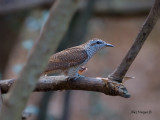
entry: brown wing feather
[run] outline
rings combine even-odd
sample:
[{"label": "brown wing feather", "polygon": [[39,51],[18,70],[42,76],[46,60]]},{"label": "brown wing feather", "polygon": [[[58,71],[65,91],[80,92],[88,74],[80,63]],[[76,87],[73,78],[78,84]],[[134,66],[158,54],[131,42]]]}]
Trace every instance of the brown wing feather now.
[{"label": "brown wing feather", "polygon": [[84,62],[88,57],[88,55],[84,49],[84,48],[78,46],[76,47],[69,48],[65,50],[64,50],[53,55],[51,57],[49,60],[49,61],[46,71],[45,69],[45,73],[47,73],[53,71],[60,70],[64,70],[70,67],[73,67],[78,65]]}]

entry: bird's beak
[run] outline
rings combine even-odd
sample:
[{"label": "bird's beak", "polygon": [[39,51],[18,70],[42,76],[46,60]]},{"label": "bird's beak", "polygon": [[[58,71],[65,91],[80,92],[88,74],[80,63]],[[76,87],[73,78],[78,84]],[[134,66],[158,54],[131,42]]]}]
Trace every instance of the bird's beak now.
[{"label": "bird's beak", "polygon": [[112,44],[106,43],[106,45],[104,46],[109,47],[114,47]]}]

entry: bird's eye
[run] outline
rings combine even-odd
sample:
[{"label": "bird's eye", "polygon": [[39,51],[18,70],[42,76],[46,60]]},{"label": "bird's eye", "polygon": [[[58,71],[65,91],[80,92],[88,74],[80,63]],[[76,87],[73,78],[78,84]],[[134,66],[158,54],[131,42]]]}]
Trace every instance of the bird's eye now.
[{"label": "bird's eye", "polygon": [[97,41],[97,44],[101,44],[101,42],[99,41]]}]

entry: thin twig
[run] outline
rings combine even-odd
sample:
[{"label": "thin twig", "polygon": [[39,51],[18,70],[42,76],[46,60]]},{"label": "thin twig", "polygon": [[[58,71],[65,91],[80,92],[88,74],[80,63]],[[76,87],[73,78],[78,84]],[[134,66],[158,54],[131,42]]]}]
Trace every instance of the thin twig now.
[{"label": "thin twig", "polygon": [[[39,80],[39,81],[34,91],[37,92],[53,91],[62,90],[81,90],[92,91],[104,93],[104,94],[114,96],[121,96],[126,98],[130,97],[130,96],[125,86],[122,84],[118,82],[110,80],[106,78],[97,78],[85,77],[79,78],[75,80],[64,76],[42,76]],[[17,79],[10,79],[8,80],[4,80],[0,81],[0,85],[3,94],[8,92],[9,89],[16,80]]]},{"label": "thin twig", "polygon": [[115,80],[121,82],[122,82],[122,80],[126,73],[136,57],[144,43],[150,33],[155,25],[158,19],[160,12],[160,0],[156,0],[148,16],[139,33],[136,38],[136,39],[134,43],[123,60],[122,61],[121,63],[114,72],[109,75],[109,78],[113,80]]}]

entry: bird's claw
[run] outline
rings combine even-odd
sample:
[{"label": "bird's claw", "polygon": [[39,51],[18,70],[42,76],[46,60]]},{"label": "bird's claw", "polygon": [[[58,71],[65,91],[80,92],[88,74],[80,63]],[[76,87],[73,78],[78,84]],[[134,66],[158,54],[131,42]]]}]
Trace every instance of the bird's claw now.
[{"label": "bird's claw", "polygon": [[85,76],[77,74],[74,78],[74,80],[77,80],[79,78],[84,78]]}]

